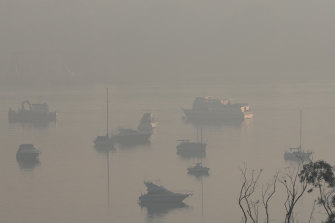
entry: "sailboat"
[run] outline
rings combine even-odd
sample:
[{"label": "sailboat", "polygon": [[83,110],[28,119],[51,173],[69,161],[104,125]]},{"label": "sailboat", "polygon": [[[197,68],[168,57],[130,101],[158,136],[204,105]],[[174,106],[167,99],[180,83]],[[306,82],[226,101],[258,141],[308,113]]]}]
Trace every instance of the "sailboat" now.
[{"label": "sailboat", "polygon": [[211,169],[202,165],[202,162],[199,162],[195,164],[195,165],[188,168],[187,167],[188,173],[189,174],[196,176],[204,176],[209,175],[209,169]]},{"label": "sailboat", "polygon": [[95,145],[96,148],[114,148],[114,143],[112,139],[109,135],[109,92],[107,87],[107,98],[106,102],[107,106],[107,124],[106,135],[104,136],[97,136],[95,140],[93,141]]},{"label": "sailboat", "polygon": [[302,150],[302,111],[300,111],[300,143],[298,147],[289,148],[288,151],[285,152],[284,157],[285,160],[288,160],[302,162],[307,162],[311,161],[310,157],[312,154],[312,152],[310,152]]},{"label": "sailboat", "polygon": [[[209,169],[211,169],[202,165],[202,160],[200,156],[200,162],[197,163],[193,166],[187,168],[188,172],[188,174],[189,174],[199,177],[209,175]],[[202,142],[202,129],[200,129],[200,144],[204,144]]]},{"label": "sailboat", "polygon": [[206,148],[207,144],[202,142],[202,128],[201,131],[201,138],[200,142],[193,142],[187,139],[185,139],[177,140],[181,142],[177,145],[177,154],[184,155],[199,155],[203,154],[203,156],[206,152]]}]

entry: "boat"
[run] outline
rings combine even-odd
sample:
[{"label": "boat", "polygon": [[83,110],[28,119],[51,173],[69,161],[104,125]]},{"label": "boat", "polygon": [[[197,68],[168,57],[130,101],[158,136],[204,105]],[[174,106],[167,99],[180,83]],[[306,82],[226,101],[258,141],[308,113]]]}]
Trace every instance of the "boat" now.
[{"label": "boat", "polygon": [[299,162],[310,162],[311,160],[310,156],[313,154],[312,152],[308,151],[304,151],[302,148],[302,111],[300,111],[300,143],[298,147],[294,147],[287,149],[289,150],[284,153],[284,159],[287,160]]},{"label": "boat", "polygon": [[23,161],[21,162],[27,161],[27,162],[31,161],[35,161],[37,160],[40,153],[38,149],[35,148],[33,144],[21,144],[16,154],[16,157],[18,161]]},{"label": "boat", "polygon": [[[10,108],[8,112],[8,121],[11,123],[17,123],[17,122],[21,123],[48,122],[55,122],[56,120],[56,111],[52,112],[49,111],[49,107],[47,103],[42,103],[32,104],[27,100],[26,100],[21,103],[21,108],[20,108],[16,111]],[[25,107],[28,106],[28,108]]]},{"label": "boat", "polygon": [[156,205],[178,205],[182,204],[184,199],[191,195],[190,194],[184,193],[175,193],[168,190],[164,187],[147,181],[144,183],[147,189],[147,193],[146,194],[142,194],[139,198],[139,204],[145,206]]},{"label": "boat", "polygon": [[206,143],[198,142],[193,142],[187,139],[183,139],[179,140],[176,140],[180,142],[177,146],[177,153],[204,153],[206,152],[206,148],[207,144]]},{"label": "boat", "polygon": [[311,161],[311,160],[310,156],[314,153],[311,152],[303,151],[300,145],[299,147],[297,147],[289,148],[288,151],[285,152],[284,157],[285,160],[288,160],[302,162],[307,162]]},{"label": "boat", "polygon": [[254,117],[250,107],[247,103],[231,103],[230,99],[224,99],[209,97],[197,97],[194,101],[191,109],[183,109],[186,119],[192,122],[212,121],[216,122],[225,121],[243,121],[244,119],[248,119]]},{"label": "boat", "polygon": [[93,141],[97,149],[104,148],[114,148],[114,143],[113,139],[109,136],[109,98],[108,87],[106,91],[107,96],[106,103],[107,117],[106,126],[106,135],[102,136],[97,136],[95,140]]},{"label": "boat", "polygon": [[200,129],[200,142],[194,142],[187,139],[184,139],[176,140],[180,142],[176,147],[177,149],[177,154],[193,155],[200,154],[205,154],[206,152],[206,148],[207,144],[202,142],[202,129]]},{"label": "boat", "polygon": [[127,128],[120,128],[118,133],[114,135],[111,136],[112,141],[118,144],[137,144],[146,143],[150,141],[151,133],[146,132],[142,132],[140,131]]},{"label": "boat", "polygon": [[119,128],[118,133],[111,136],[111,138],[115,143],[120,144],[126,145],[126,144],[130,145],[134,145],[148,143],[150,142],[150,138],[153,132],[153,129],[155,125],[153,122],[152,115],[151,113],[145,113],[142,117],[139,124],[137,129],[123,128]]},{"label": "boat", "polygon": [[189,174],[197,176],[200,176],[209,175],[209,170],[210,168],[202,166],[202,163],[200,162],[198,163],[195,164],[195,165],[188,168],[187,167],[188,173]]},{"label": "boat", "polygon": [[152,114],[150,113],[144,113],[142,117],[138,126],[137,130],[141,132],[145,132],[152,133],[153,129],[157,127],[157,122],[155,122]]}]

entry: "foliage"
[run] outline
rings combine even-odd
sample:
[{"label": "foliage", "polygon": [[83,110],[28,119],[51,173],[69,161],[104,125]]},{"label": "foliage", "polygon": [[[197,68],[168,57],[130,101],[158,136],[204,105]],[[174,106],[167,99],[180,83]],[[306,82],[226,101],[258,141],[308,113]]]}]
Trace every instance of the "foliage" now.
[{"label": "foliage", "polygon": [[308,222],[314,222],[314,216],[313,216],[315,205],[316,204],[320,205],[326,212],[328,217],[325,223],[335,223],[335,178],[332,166],[323,160],[320,160],[315,162],[311,162],[302,166],[300,165],[295,168],[287,168],[285,171],[277,172],[274,176],[272,183],[262,186],[261,200],[255,197],[255,191],[258,186],[262,170],[255,171],[255,170],[248,171],[246,166],[240,169],[242,177],[242,185],[240,191],[238,202],[243,214],[243,222],[251,222],[255,223],[259,222],[259,207],[263,207],[265,216],[266,217],[262,222],[270,223],[269,202],[277,190],[277,180],[283,187],[283,189],[286,193],[286,199],[283,205],[286,211],[285,218],[285,223],[295,222],[294,215],[294,210],[297,203],[305,194],[305,192],[310,193],[314,191],[318,192],[317,200],[314,201],[313,207]]},{"label": "foliage", "polygon": [[335,179],[333,171],[331,165],[324,161],[320,160],[321,161],[311,162],[304,165],[302,170],[299,175],[300,181],[304,181],[318,190],[319,194],[318,200],[318,204],[322,206],[326,212],[328,216],[327,222],[332,223],[330,222],[335,222],[334,208],[335,200],[334,193],[335,195]]},{"label": "foliage", "polygon": [[312,185],[315,187],[319,187],[320,185],[327,184],[328,187],[335,187],[335,181],[334,174],[332,170],[332,166],[321,159],[320,161],[315,162],[311,162],[303,166],[303,170],[301,171],[299,175],[301,182],[303,181],[307,181],[307,183]]}]

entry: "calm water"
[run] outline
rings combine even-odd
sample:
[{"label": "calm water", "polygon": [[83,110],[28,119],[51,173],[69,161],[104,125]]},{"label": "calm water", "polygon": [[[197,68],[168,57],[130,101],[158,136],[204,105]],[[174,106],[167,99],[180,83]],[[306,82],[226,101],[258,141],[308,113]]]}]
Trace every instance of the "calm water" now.
[{"label": "calm water", "polygon": [[[14,92],[0,92],[1,109],[0,114],[0,222],[50,223],[63,222],[111,222],[115,223],[134,222],[230,222],[240,222],[241,214],[237,201],[241,179],[238,168],[246,162],[249,168],[264,168],[263,184],[269,182],[274,171],[290,165],[283,160],[284,151],[291,146],[297,146],[299,142],[299,109],[303,108],[303,147],[314,151],[313,160],[323,159],[334,165],[335,125],[334,111],[335,84],[327,83],[236,84],[227,86],[223,84],[205,85],[197,84],[161,85],[150,83],[139,86],[128,84],[116,86],[96,86],[88,88],[41,91],[37,90]],[[248,102],[254,110],[254,119],[245,121],[240,125],[209,126],[203,129],[203,137],[208,144],[206,157],[201,161],[210,168],[210,175],[200,180],[187,174],[187,167],[195,163],[198,159],[186,159],[176,154],[177,139],[184,138],[196,139],[196,128],[182,120],[182,107],[191,107],[194,97],[203,95],[222,96],[232,97],[236,102]],[[151,140],[151,144],[132,148],[117,148],[109,154],[110,166],[110,201],[108,206],[106,157],[108,154],[94,150],[92,140],[98,135],[104,135],[106,122],[105,101],[105,87],[110,87],[110,113],[112,133],[120,126],[135,128],[143,112],[152,112],[159,124]],[[186,207],[168,210],[152,211],[140,207],[137,203],[138,197],[145,192],[144,180],[151,180],[159,183],[174,191],[181,192],[192,192],[193,196],[185,199]],[[52,123],[47,126],[35,126],[7,123],[7,112],[9,107],[17,108],[22,100],[28,99],[32,102],[37,102],[41,95],[43,101],[47,101],[51,110],[57,110],[59,114],[57,124]],[[18,148],[21,143],[32,143],[41,150],[40,164],[29,168],[21,168],[14,157]],[[283,205],[279,202],[281,195],[280,191],[273,202],[271,213],[274,222],[281,222],[283,214]],[[309,195],[297,205],[301,213],[308,212],[312,205],[313,196]]]}]

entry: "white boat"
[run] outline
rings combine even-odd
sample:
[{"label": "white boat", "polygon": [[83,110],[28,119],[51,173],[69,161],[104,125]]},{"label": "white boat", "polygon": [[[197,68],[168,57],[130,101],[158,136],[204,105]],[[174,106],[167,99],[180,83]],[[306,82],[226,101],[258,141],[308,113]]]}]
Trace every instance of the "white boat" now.
[{"label": "white boat", "polygon": [[241,121],[245,119],[252,118],[253,114],[250,107],[247,103],[233,103],[228,99],[223,99],[208,97],[197,97],[194,101],[191,109],[183,109],[187,120],[198,122],[205,121],[213,121],[217,122],[224,121]]},{"label": "white boat", "polygon": [[[10,108],[8,112],[8,121],[11,123],[17,123],[15,122],[24,123],[36,123],[43,122],[41,123],[55,122],[56,120],[56,111],[52,112],[49,111],[49,108],[47,103],[42,103],[32,104],[27,100],[26,100],[21,103],[21,108],[20,108],[16,111]],[[25,107],[28,106],[28,108]]]}]

